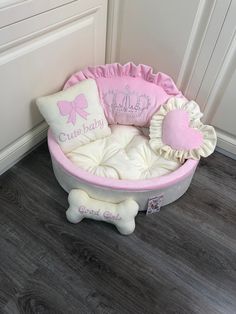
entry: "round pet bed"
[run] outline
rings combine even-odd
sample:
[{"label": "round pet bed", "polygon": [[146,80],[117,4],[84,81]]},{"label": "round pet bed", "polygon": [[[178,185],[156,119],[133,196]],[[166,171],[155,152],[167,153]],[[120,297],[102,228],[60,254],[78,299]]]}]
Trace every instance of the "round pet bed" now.
[{"label": "round pet bed", "polygon": [[[124,65],[113,64],[91,67],[76,73],[69,78],[62,91],[52,95],[43,97],[37,99],[38,107],[50,126],[48,133],[48,145],[55,175],[59,183],[69,194],[68,200],[70,205],[66,213],[68,220],[73,223],[80,222],[84,217],[113,223],[122,234],[129,234],[133,232],[135,227],[135,217],[139,211],[147,210],[148,214],[159,211],[160,207],[175,201],[185,193],[189,186],[201,156],[206,157],[213,152],[216,144],[216,135],[213,127],[202,124],[200,120],[202,114],[198,105],[193,101],[188,101],[182,94],[169,76],[160,72],[155,74],[150,66],[128,63]],[[115,163],[121,166],[124,175],[114,177],[107,175],[116,172],[112,170],[96,172],[87,171],[90,156],[97,167],[96,158],[100,149],[99,145],[106,148],[107,143],[113,148],[114,144],[113,129],[116,129],[116,138],[121,139],[127,138],[126,130],[131,130],[135,128],[143,133],[144,137],[137,135],[138,140],[131,144],[131,148],[142,147],[143,143],[145,147],[142,151],[144,156],[154,156],[153,160],[164,162],[167,172],[153,170],[150,176],[136,177],[131,176],[132,169],[136,169],[131,162],[123,167],[125,161],[114,149]],[[83,160],[84,168],[69,159],[76,155],[77,161]],[[122,156],[129,153],[125,151],[127,147],[120,147]],[[114,166],[114,160],[110,169]]]},{"label": "round pet bed", "polygon": [[[66,89],[84,80],[93,79],[97,82],[100,99],[109,124],[127,124],[141,126],[148,126],[151,118],[161,104],[166,102],[171,97],[183,97],[182,93],[178,90],[172,79],[168,75],[161,73],[154,74],[151,67],[144,65],[136,65],[132,63],[128,63],[124,65],[118,64],[111,64],[94,67],[90,67],[71,76],[66,83],[64,89]],[[162,197],[162,206],[170,203],[174,201],[184,194],[190,183],[198,162],[197,160],[188,160],[178,169],[170,174],[154,179],[140,180],[136,181],[130,180],[118,180],[95,176],[75,166],[64,154],[55,140],[49,129],[48,138],[48,144],[52,159],[54,171],[57,178],[62,187],[68,192],[72,189],[79,188],[84,189],[91,197],[112,202],[119,202],[128,198],[132,198],[139,203],[139,210],[146,210],[148,202],[152,197]],[[121,112],[120,108],[112,107],[113,95],[115,95],[123,100],[126,95],[131,97],[137,102],[138,97],[142,98],[142,104],[150,109],[145,114],[145,110],[133,110]]]}]

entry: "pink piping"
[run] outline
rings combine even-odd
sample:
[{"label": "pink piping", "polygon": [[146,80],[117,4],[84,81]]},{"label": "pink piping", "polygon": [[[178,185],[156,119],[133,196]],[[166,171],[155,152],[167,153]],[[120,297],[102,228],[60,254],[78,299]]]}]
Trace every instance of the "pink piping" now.
[{"label": "pink piping", "polygon": [[78,167],[71,162],[65,155],[62,151],[60,147],[55,140],[50,129],[49,128],[48,135],[48,146],[52,157],[63,169],[65,171],[70,175],[78,179],[83,181],[103,188],[120,190],[131,191],[137,191],[156,190],[165,188],[177,183],[193,173],[198,165],[198,161],[190,159],[185,162],[182,166],[175,171],[167,175],[162,176],[158,178],[149,179],[145,180],[120,180],[96,176]]}]

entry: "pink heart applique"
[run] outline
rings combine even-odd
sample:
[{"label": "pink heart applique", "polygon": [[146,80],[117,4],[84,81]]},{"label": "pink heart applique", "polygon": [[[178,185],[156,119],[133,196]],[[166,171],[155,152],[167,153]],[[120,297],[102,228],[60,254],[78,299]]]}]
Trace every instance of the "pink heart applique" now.
[{"label": "pink heart applique", "polygon": [[197,130],[190,127],[189,124],[189,114],[184,110],[180,109],[176,109],[167,113],[164,119],[162,127],[162,140],[164,144],[168,145],[172,148],[178,150],[189,150],[199,148],[203,142],[203,136],[201,132]]}]

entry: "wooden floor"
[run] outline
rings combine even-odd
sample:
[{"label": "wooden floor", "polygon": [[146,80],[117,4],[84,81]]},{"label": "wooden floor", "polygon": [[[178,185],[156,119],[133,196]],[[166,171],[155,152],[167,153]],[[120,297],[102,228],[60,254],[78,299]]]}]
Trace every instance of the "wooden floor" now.
[{"label": "wooden floor", "polygon": [[83,313],[119,313],[126,314],[177,313],[181,314],[200,313],[204,314],[213,313],[236,313],[236,161],[217,153],[201,162],[193,181],[187,193],[175,203],[165,207],[157,214],[146,216],[143,212],[137,216],[135,233],[130,236],[121,236],[112,225],[87,220],[75,226],[66,221],[65,214],[67,207],[67,195],[59,186],[53,174],[46,144],[43,144],[26,158],[0,177],[0,313]]}]

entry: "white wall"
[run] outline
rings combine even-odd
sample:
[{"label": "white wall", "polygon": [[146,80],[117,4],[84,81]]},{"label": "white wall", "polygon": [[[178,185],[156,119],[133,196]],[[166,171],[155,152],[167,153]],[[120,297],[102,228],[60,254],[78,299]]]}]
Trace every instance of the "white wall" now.
[{"label": "white wall", "polygon": [[[109,0],[109,13],[107,57],[107,62],[112,62],[117,61],[123,63],[132,60],[138,63],[143,63],[151,65],[155,70],[164,72],[172,76],[180,88],[184,91],[191,80],[191,75],[194,70],[199,58],[202,58],[198,78],[202,77],[206,68],[213,50],[228,8],[230,0],[219,1],[203,0],[180,0],[176,1],[168,0]],[[204,56],[199,55],[202,47],[205,48]],[[190,88],[193,95],[194,90]]]},{"label": "white wall", "polygon": [[[116,58],[123,63],[132,60],[138,63],[143,63],[152,65],[156,70],[163,71],[172,74],[173,78],[177,79],[181,66],[188,41],[191,31],[198,5],[199,0],[178,0],[180,1],[167,0],[163,1],[159,0],[151,0],[147,1],[139,0],[126,0],[121,2],[120,11],[121,9],[118,34],[117,53]],[[178,18],[175,16],[178,11]]]},{"label": "white wall", "polygon": [[[219,139],[218,146],[231,153],[236,154],[236,112],[234,87],[236,82],[234,49],[236,21],[234,16],[236,11],[236,1],[204,0],[180,0],[176,1],[168,0],[109,0],[109,15],[107,49],[107,62],[119,62],[124,63],[131,60],[137,63],[143,63],[151,65],[155,70],[164,72],[173,77],[177,85],[188,98],[197,100],[205,114],[205,121],[214,125],[217,129]],[[226,52],[232,50],[230,54]],[[227,74],[222,73],[226,70]]]}]

